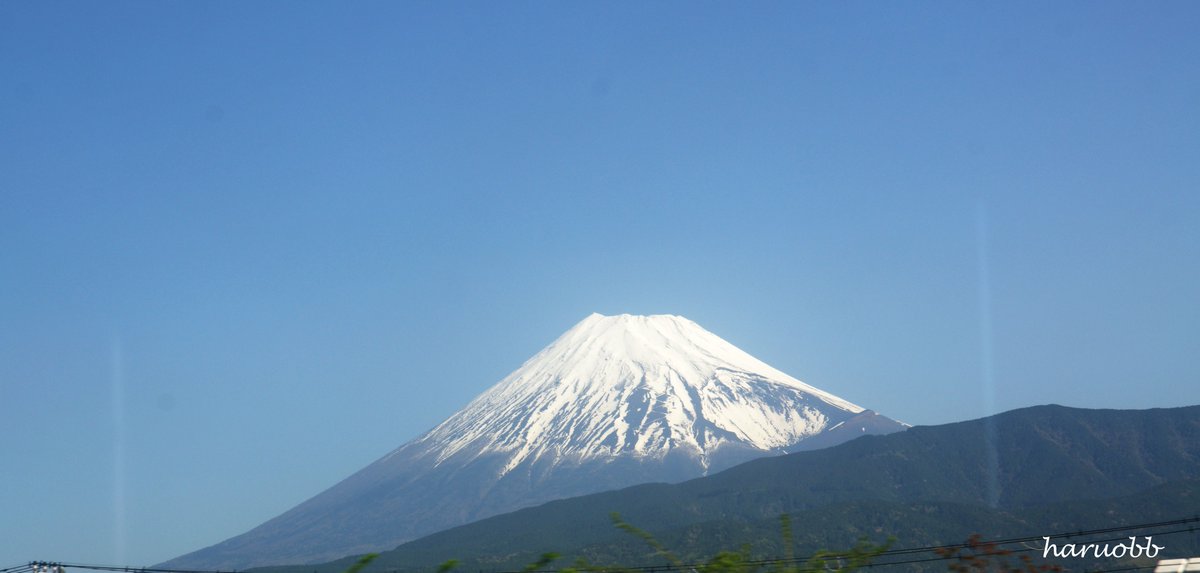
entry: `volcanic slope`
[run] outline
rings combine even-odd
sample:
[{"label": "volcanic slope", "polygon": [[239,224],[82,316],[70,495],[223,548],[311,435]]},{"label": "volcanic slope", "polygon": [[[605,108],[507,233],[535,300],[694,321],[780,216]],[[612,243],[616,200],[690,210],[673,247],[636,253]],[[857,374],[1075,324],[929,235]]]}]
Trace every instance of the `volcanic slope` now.
[{"label": "volcanic slope", "polygon": [[162,564],[174,568],[242,568],[265,565],[317,563],[350,554],[394,548],[399,543],[454,526],[547,501],[649,482],[676,482],[708,474],[754,458],[840,443],[865,434],[887,434],[906,426],[782,373],[683,317],[666,315],[645,316],[592,314],[440,425],[302,504],[244,534]]}]

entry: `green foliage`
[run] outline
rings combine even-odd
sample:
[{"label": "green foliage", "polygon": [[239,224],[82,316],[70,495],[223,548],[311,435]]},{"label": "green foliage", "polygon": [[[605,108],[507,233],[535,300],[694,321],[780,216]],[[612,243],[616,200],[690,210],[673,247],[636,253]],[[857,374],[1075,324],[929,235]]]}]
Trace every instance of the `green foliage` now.
[{"label": "green foliage", "polygon": [[[560,557],[557,553],[548,552],[550,553],[544,553],[535,561],[525,566],[522,570],[525,573],[534,573],[542,570]],[[460,561],[456,559],[451,559],[442,563],[438,568],[437,573],[448,573],[459,565]]]},{"label": "green foliage", "polygon": [[783,567],[776,569],[774,573],[801,573],[825,571],[848,573],[866,566],[888,549],[893,541],[892,539],[881,545],[875,545],[864,539],[860,539],[858,543],[849,550],[841,552],[827,551],[818,551],[801,567]]},{"label": "green foliage", "polygon": [[682,565],[682,561],[676,556],[662,545],[653,535],[630,524],[622,520],[618,512],[611,512],[610,517],[616,527],[642,540],[655,549],[655,555],[663,557],[672,565],[677,566]]},{"label": "green foliage", "polygon": [[523,570],[526,573],[531,573],[542,570],[555,560],[559,558],[559,554],[551,552],[543,553],[536,561],[525,566]]},{"label": "green foliage", "polygon": [[938,555],[951,560],[948,569],[954,573],[986,573],[990,572],[1007,573],[1056,573],[1064,570],[1059,564],[1035,564],[1028,555],[1019,555],[1015,563],[1012,559],[1013,555],[1011,551],[1000,549],[996,544],[983,541],[980,535],[974,534],[965,545],[935,550]]},{"label": "green foliage", "polygon": [[350,567],[346,569],[344,573],[358,573],[378,557],[379,553],[371,553],[364,555],[360,558]]},{"label": "green foliage", "polygon": [[642,540],[655,549],[655,555],[665,558],[673,567],[699,573],[849,573],[865,566],[889,548],[892,539],[880,546],[861,538],[851,549],[844,551],[818,551],[807,560],[802,562],[795,558],[794,542],[790,518],[786,513],[780,516],[780,526],[782,542],[785,549],[785,557],[780,560],[752,560],[749,547],[745,545],[738,551],[723,550],[701,564],[689,566],[649,533],[623,521],[617,513],[613,513],[610,518],[618,528]]}]

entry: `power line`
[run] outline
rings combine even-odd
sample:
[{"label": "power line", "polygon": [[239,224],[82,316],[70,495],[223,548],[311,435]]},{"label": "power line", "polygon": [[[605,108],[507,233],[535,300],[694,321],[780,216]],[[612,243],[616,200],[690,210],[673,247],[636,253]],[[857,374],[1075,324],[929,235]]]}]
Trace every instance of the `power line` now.
[{"label": "power line", "polygon": [[[1066,539],[1135,530],[1141,530],[1178,525],[1185,525],[1200,522],[1200,517],[1192,517],[1151,523],[1066,532],[1045,536],[1031,536],[985,541],[993,545],[1003,545],[1041,541],[1046,537]],[[876,559],[891,556],[914,554],[969,547],[968,542],[954,544],[904,548],[884,551],[875,556]],[[639,571],[655,573],[697,569],[703,566],[702,562],[663,565],[611,568],[625,571]],[[805,557],[750,560],[743,562],[748,565],[765,565],[798,563],[810,561],[813,556]],[[871,567],[946,560],[951,558],[940,556],[936,557],[896,562],[873,562],[865,564],[864,567]],[[1160,536],[1183,532],[1194,531],[1194,526],[1183,529],[1156,533]],[[559,573],[562,569],[543,569],[532,573]],[[845,558],[845,555],[831,555],[824,558],[826,560]],[[1012,552],[1031,551],[1035,548],[1023,548]],[[517,571],[502,571],[496,573],[524,573]],[[1122,540],[1128,537],[1118,537],[1110,540]],[[397,573],[397,569],[385,573]]]},{"label": "power line", "polygon": [[[990,545],[1007,545],[1037,541],[1043,541],[1045,537],[1065,539],[1174,526],[1189,525],[1189,527],[1153,534],[1166,535],[1196,531],[1195,523],[1200,522],[1200,516],[1150,523],[1057,533],[1049,536],[1030,536],[984,541]],[[0,573],[31,573],[42,567],[56,567],[125,573],[243,573],[237,569],[225,570],[179,569],[142,567],[37,561],[0,570]],[[951,544],[893,549],[879,553],[874,559],[970,547],[968,543]],[[614,567],[610,570],[663,573],[701,568],[704,562],[682,564],[627,567]],[[805,562],[811,560],[813,556],[804,557],[749,560],[743,563],[756,566]],[[864,568],[946,560],[954,557],[939,556],[900,561],[866,563]],[[520,571],[502,571],[496,573],[560,573],[562,569],[542,569],[534,572]],[[1145,569],[1141,567],[1107,570],[1095,570],[1090,573],[1109,573]],[[1038,550],[1039,548],[1022,547],[1024,548],[1008,550],[1013,553]],[[822,556],[827,560],[845,558],[845,554]],[[1107,541],[1124,540],[1127,536],[1096,541],[1100,543]],[[399,573],[399,569],[391,569],[381,573]],[[601,571],[609,568],[599,567]]]}]

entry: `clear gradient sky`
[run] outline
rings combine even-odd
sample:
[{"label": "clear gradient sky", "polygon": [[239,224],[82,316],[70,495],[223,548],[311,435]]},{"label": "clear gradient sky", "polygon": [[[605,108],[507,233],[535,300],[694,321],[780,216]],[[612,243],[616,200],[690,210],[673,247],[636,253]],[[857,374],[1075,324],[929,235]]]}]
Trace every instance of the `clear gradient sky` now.
[{"label": "clear gradient sky", "polygon": [[680,313],[788,374],[885,414],[915,424],[943,423],[1045,402],[1096,408],[1141,408],[1200,404],[1200,2],[786,2],[475,2],[9,2],[0,8],[0,568],[38,559],[147,566],[241,533],[317,493],[444,419],[589,313]]}]

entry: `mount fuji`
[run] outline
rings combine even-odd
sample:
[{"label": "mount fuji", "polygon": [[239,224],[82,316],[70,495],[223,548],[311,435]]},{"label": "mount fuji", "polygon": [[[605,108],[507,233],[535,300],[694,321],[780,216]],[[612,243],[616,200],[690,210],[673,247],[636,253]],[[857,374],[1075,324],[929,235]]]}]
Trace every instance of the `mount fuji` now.
[{"label": "mount fuji", "polygon": [[682,316],[590,315],[441,424],[318,495],[246,533],[162,564],[171,568],[229,569],[268,565],[315,563],[357,553],[390,549],[404,541],[475,520],[557,499],[649,482],[676,482],[706,475],[753,458],[831,446],[865,434],[887,434],[907,426],[800,381],[760,361]]}]

